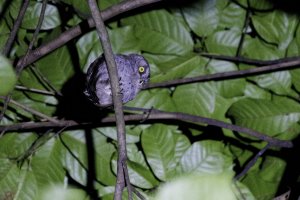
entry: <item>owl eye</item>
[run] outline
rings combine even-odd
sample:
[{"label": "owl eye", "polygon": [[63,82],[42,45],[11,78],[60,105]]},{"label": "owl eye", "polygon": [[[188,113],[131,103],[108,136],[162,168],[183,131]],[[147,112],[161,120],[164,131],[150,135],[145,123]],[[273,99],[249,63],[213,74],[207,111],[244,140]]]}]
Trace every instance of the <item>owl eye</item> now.
[{"label": "owl eye", "polygon": [[138,69],[139,73],[143,73],[145,70],[146,69],[142,66],[141,65]]}]

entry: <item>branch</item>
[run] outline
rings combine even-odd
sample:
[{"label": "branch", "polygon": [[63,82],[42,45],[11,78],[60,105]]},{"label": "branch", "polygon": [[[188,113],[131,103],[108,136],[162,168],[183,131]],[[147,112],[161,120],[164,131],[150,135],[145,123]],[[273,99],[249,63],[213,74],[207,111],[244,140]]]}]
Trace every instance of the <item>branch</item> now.
[{"label": "branch", "polygon": [[[249,7],[246,11],[246,13],[244,25],[242,31],[241,37],[239,42],[236,54],[236,55],[238,58],[241,54],[242,49],[244,41],[244,40],[246,33],[248,27],[250,22],[250,11]],[[246,2],[249,3],[249,1]]]},{"label": "branch", "polygon": [[[143,109],[139,108],[139,110],[144,110],[147,114],[135,114],[125,115],[124,118],[126,122],[139,122],[141,121],[151,123],[151,120],[174,120],[188,122],[196,123],[200,123],[223,128],[242,133],[259,139],[266,142],[270,143],[271,146],[274,146],[288,148],[292,148],[294,144],[290,141],[282,140],[274,138],[254,130],[248,128],[235,125],[218,120],[208,118],[194,115],[176,112],[169,112],[157,110],[149,109]],[[67,126],[69,128],[95,127],[104,126],[110,125],[115,122],[115,116],[111,116],[100,119],[97,124],[92,124],[91,122],[81,123],[71,120],[60,121],[58,124],[50,122],[30,122],[8,125],[0,126],[0,132],[4,130],[8,132],[24,132],[37,129],[59,128]]]},{"label": "branch", "polygon": [[[58,122],[59,124],[59,121],[44,114],[31,108],[21,104],[16,101],[13,101],[15,100],[11,99],[11,97],[9,102],[26,111],[42,119],[44,119],[57,124]],[[3,99],[5,102],[6,97],[4,97],[0,96],[0,99]]]},{"label": "branch", "polygon": [[33,88],[29,88],[24,86],[18,85],[17,86],[16,84],[15,89],[18,90],[26,92],[30,92],[43,95],[55,96],[56,95],[55,92],[52,92],[44,90],[37,89]]},{"label": "branch", "polygon": [[269,143],[255,155],[245,167],[242,172],[235,177],[236,180],[240,179],[243,176],[249,171],[251,167],[255,164],[259,157],[261,157],[265,151],[269,148],[270,148],[270,144]]},{"label": "branch", "polygon": [[128,199],[132,200],[132,191],[129,179],[129,177],[123,178],[128,175],[128,171],[124,172],[127,170],[126,162],[127,158],[126,142],[125,123],[124,118],[122,98],[122,94],[120,88],[117,67],[111,45],[110,44],[108,33],[95,0],[88,0],[88,2],[91,12],[93,18],[95,22],[97,31],[101,42],[107,66],[110,82],[112,93],[112,98],[115,112],[117,131],[118,150],[117,173],[117,182],[115,187],[114,200],[122,200],[122,193],[125,186],[125,182],[126,182],[128,193]]},{"label": "branch", "polygon": [[13,28],[7,41],[2,52],[3,55],[7,57],[9,56],[11,49],[15,40],[15,38],[20,27],[26,11],[28,7],[29,3],[29,0],[24,0],[21,8],[13,26]]},{"label": "branch", "polygon": [[298,57],[293,60],[291,60],[284,62],[266,66],[254,68],[243,70],[234,71],[218,73],[199,76],[198,77],[194,77],[179,79],[167,81],[159,83],[151,83],[143,89],[148,89],[162,87],[168,87],[191,83],[208,81],[217,80],[222,80],[232,78],[239,78],[254,75],[270,72],[289,69],[300,65],[300,58]]},{"label": "branch", "polygon": [[[24,65],[26,66],[33,63],[34,62],[58,48],[64,45],[68,42],[84,33],[88,32],[89,30],[95,26],[94,22],[92,18],[88,18],[88,19],[82,22],[76,26],[72,28],[69,29],[58,36],[58,37],[34,50],[29,54]],[[101,15],[104,21],[105,21],[114,17],[120,14],[143,6],[157,2],[161,1],[163,0],[126,0],[128,1],[123,1],[118,4],[112,6],[108,8],[101,12]],[[24,57],[23,57],[18,61],[20,62],[24,62]],[[88,29],[83,30],[82,27],[86,27]]]}]

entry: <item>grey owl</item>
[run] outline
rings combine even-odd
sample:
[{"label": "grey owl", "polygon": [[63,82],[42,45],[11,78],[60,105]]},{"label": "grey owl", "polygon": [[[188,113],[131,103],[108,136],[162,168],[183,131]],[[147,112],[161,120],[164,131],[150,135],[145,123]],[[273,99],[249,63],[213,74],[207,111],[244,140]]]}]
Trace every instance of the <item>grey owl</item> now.
[{"label": "grey owl", "polygon": [[[119,79],[120,88],[122,96],[122,102],[125,103],[135,98],[138,92],[148,83],[150,76],[150,68],[148,63],[143,56],[136,54],[130,54],[128,55],[116,55],[114,56],[117,68]],[[92,101],[96,105],[102,107],[106,107],[112,105],[112,95],[109,77],[104,56],[102,55],[93,62],[89,67],[87,73],[86,83],[86,87],[84,92],[88,99]]]}]

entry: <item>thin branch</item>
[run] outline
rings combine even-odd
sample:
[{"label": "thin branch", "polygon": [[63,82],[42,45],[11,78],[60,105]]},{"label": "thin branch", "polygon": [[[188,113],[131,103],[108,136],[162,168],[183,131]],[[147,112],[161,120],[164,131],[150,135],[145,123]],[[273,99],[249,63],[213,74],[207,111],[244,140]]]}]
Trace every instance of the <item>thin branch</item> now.
[{"label": "thin branch", "polygon": [[[250,8],[248,8],[246,11],[246,13],[244,25],[242,31],[241,37],[239,42],[236,54],[236,57],[239,57],[241,54],[242,49],[244,41],[245,35],[246,35],[246,31],[249,25],[251,12],[250,13]],[[249,1],[247,1],[248,5],[249,6]]]},{"label": "thin branch", "polygon": [[55,93],[53,92],[48,91],[44,90],[37,89],[33,88],[29,88],[24,86],[18,85],[17,86],[16,84],[15,89],[18,90],[26,92],[30,92],[43,95],[55,96]]},{"label": "thin branch", "polygon": [[62,93],[56,89],[50,81],[35,67],[30,66],[31,71],[32,71],[34,76],[36,77],[43,87],[44,87],[49,90],[54,92],[56,94],[54,95],[62,96]]},{"label": "thin branch", "polygon": [[21,8],[13,26],[13,28],[7,41],[2,52],[3,55],[7,57],[9,56],[11,49],[15,40],[15,38],[20,27],[25,14],[28,7],[30,1],[28,0],[24,0]]},{"label": "thin branch", "polygon": [[[58,48],[64,45],[68,42],[84,33],[88,32],[89,30],[95,26],[94,22],[92,18],[88,18],[88,19],[82,22],[76,26],[72,28],[69,29],[58,36],[58,37],[34,50],[29,54],[24,63],[25,66],[29,65]],[[116,4],[108,8],[101,12],[101,15],[104,21],[105,21],[125,12],[150,4],[161,1],[163,0],[128,0],[126,1],[122,1],[118,4]],[[24,58],[23,56],[19,61],[19,62],[23,62]],[[87,27],[83,31],[82,27]]]},{"label": "thin branch", "polygon": [[297,59],[280,63],[275,64],[261,67],[254,68],[243,70],[226,72],[211,74],[194,77],[179,79],[173,80],[157,83],[151,83],[143,89],[157,88],[162,87],[168,87],[198,82],[222,80],[231,78],[239,78],[254,75],[282,70],[286,70],[300,65],[300,58],[297,58]]},{"label": "thin branch", "polygon": [[[290,141],[273,138],[267,135],[251,129],[228,123],[222,121],[204,117],[188,114],[176,112],[169,112],[151,109],[143,109],[147,114],[135,114],[125,115],[124,118],[126,122],[139,122],[143,119],[146,124],[146,122],[150,123],[154,120],[175,120],[187,122],[198,123],[219,127],[245,134],[269,143],[272,146],[288,148],[292,148],[294,144]],[[9,132],[24,132],[30,130],[38,129],[45,128],[43,129],[54,128],[58,128],[66,126],[69,128],[95,127],[106,126],[110,125],[116,121],[114,116],[111,116],[100,119],[97,124],[92,124],[91,122],[81,123],[71,120],[62,120],[58,124],[51,122],[34,122],[21,123],[10,125],[6,125],[0,126],[0,131],[5,129]],[[147,113],[151,111],[150,115]]]},{"label": "thin branch", "polygon": [[261,157],[268,148],[270,148],[270,144],[269,143],[255,155],[245,167],[242,172],[235,177],[236,181],[237,180],[244,176],[256,162],[257,161],[259,157]]},{"label": "thin branch", "polygon": [[[112,98],[115,112],[117,131],[118,150],[117,173],[117,182],[115,187],[114,200],[122,200],[122,192],[124,188],[124,180],[125,182],[124,176],[128,175],[128,170],[126,173],[125,170],[127,170],[126,163],[127,158],[126,141],[125,125],[123,109],[122,96],[120,88],[117,67],[111,45],[110,44],[108,33],[95,0],[88,0],[88,2],[96,27],[102,46],[109,76],[112,93]],[[132,200],[132,191],[131,187],[130,182],[126,182],[128,193],[128,199]],[[129,181],[129,176],[125,178]]]},{"label": "thin branch", "polygon": [[[59,123],[59,121],[46,115],[27,106],[21,104],[16,101],[15,101],[12,99],[11,98],[9,102],[26,111],[42,119],[44,119],[57,124]],[[0,96],[0,99],[4,99],[4,100],[7,98]]]}]

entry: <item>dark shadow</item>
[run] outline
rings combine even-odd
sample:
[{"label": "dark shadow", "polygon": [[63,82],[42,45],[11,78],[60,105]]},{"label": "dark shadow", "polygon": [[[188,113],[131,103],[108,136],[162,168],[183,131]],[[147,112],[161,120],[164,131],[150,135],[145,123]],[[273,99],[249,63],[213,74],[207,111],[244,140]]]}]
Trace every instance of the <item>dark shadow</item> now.
[{"label": "dark shadow", "polygon": [[3,20],[6,13],[9,9],[8,9],[12,1],[10,0],[5,0],[3,4],[2,2],[3,7],[2,5],[2,10],[0,12],[0,20]]},{"label": "dark shadow", "polygon": [[[84,122],[92,122],[91,126],[84,129],[85,133],[86,144],[87,152],[87,162],[88,164],[86,168],[87,174],[87,181],[85,185],[79,185],[79,187],[86,191],[89,196],[89,199],[98,200],[98,192],[95,187],[93,183],[97,182],[95,158],[95,151],[93,139],[92,134],[92,129],[95,125],[99,126],[100,119],[106,116],[109,110],[101,109],[95,106],[88,100],[84,94],[86,79],[86,75],[82,71],[79,60],[79,56],[77,51],[76,42],[76,38],[67,44],[68,51],[71,57],[74,74],[63,86],[61,90],[61,96],[57,97],[58,101],[59,101],[55,115],[61,119],[74,120],[81,123]],[[64,4],[59,9],[60,13],[61,21],[66,23],[69,19],[70,15],[65,10]],[[73,180],[70,174],[69,175],[70,184],[78,185],[74,179]],[[62,27],[67,27],[66,25],[62,25]],[[74,156],[73,152],[71,152]],[[78,161],[81,163],[82,161]]]},{"label": "dark shadow", "polygon": [[86,183],[87,190],[90,195],[91,199],[99,199],[98,196],[97,190],[95,189],[94,184],[97,176],[96,173],[95,154],[95,150],[94,146],[93,137],[91,129],[86,129],[85,132],[86,145],[87,151],[88,162],[87,181],[87,185]]},{"label": "dark shadow", "polygon": [[279,156],[284,160],[286,161],[287,165],[284,173],[279,186],[277,195],[283,194],[284,193],[290,189],[291,191],[291,195],[289,199],[297,199],[300,195],[300,183],[299,179],[300,175],[300,136],[293,141],[293,143],[294,147],[289,149],[283,149],[278,152]]},{"label": "dark shadow", "polygon": [[286,1],[278,0],[270,0],[270,2],[274,4],[275,9],[277,9],[287,12],[297,14],[299,15],[300,2],[299,1],[291,0],[284,0]]}]

